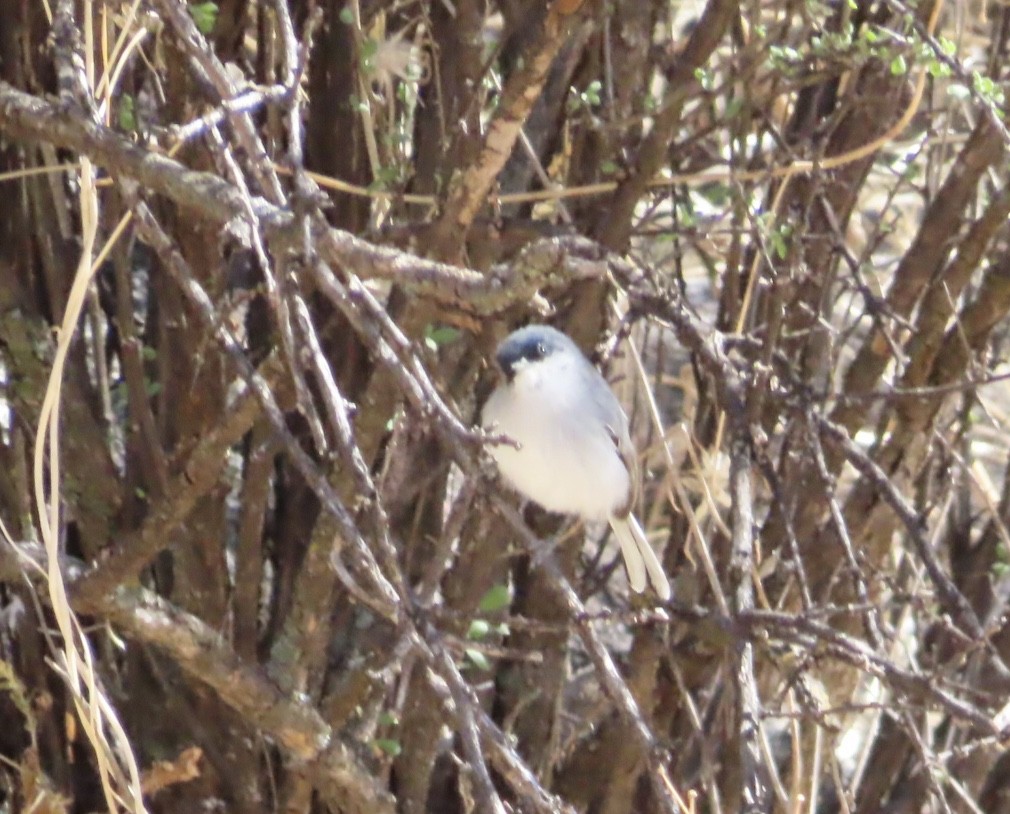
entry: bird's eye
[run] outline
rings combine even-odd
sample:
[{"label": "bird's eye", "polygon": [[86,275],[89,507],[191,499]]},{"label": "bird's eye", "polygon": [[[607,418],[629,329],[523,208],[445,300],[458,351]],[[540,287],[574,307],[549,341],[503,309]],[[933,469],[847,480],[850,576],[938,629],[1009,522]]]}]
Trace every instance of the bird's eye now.
[{"label": "bird's eye", "polygon": [[546,354],[546,347],[542,342],[538,342],[534,347],[532,353],[533,359],[539,359],[543,358]]}]

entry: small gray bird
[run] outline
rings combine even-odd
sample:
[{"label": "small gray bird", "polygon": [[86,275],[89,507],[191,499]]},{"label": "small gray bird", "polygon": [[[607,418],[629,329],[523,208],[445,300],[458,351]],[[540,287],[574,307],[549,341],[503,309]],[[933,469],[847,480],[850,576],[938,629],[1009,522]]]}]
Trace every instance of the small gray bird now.
[{"label": "small gray bird", "polygon": [[607,520],[620,544],[632,590],[642,592],[649,580],[662,601],[671,597],[671,587],[661,565],[631,509],[637,492],[635,457],[626,415],[607,383],[570,338],[547,325],[529,325],[510,334],[497,348],[496,360],[504,378],[485,404],[481,419],[483,427],[517,442],[518,448],[503,443],[491,446],[490,453],[507,481],[523,495],[552,512],[575,514],[588,521]]}]

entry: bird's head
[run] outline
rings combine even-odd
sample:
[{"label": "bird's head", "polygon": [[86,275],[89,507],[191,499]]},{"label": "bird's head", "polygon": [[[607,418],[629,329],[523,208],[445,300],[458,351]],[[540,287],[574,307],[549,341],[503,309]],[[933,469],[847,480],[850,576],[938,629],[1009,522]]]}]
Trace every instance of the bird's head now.
[{"label": "bird's head", "polygon": [[511,383],[520,372],[533,366],[542,364],[556,355],[571,351],[579,352],[571,339],[555,329],[544,325],[530,325],[513,332],[500,343],[495,356],[497,364],[507,381]]}]

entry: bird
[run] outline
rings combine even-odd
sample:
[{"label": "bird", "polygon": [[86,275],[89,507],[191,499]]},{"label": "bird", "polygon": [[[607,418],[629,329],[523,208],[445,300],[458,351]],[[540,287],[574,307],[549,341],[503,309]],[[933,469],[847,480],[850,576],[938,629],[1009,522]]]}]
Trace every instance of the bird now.
[{"label": "bird", "polygon": [[489,452],[504,479],[523,496],[551,512],[576,515],[587,521],[608,521],[620,546],[632,590],[641,594],[650,581],[658,597],[665,602],[672,594],[666,574],[632,509],[637,494],[636,457],[626,414],[607,382],[570,337],[550,326],[533,323],[512,332],[497,347],[495,358],[502,377],[481,411],[481,425],[485,431],[499,434],[509,440],[489,445]]}]

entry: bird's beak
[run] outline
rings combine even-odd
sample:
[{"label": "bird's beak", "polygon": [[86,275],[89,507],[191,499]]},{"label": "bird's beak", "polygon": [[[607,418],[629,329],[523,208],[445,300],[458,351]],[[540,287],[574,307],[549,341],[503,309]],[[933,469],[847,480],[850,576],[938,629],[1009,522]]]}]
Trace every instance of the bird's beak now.
[{"label": "bird's beak", "polygon": [[499,353],[496,357],[497,366],[502,375],[508,383],[512,383],[517,370],[517,359],[509,354]]},{"label": "bird's beak", "polygon": [[504,365],[499,364],[498,367],[501,374],[506,381],[511,384],[514,378],[515,372],[514,366],[510,364]]}]

